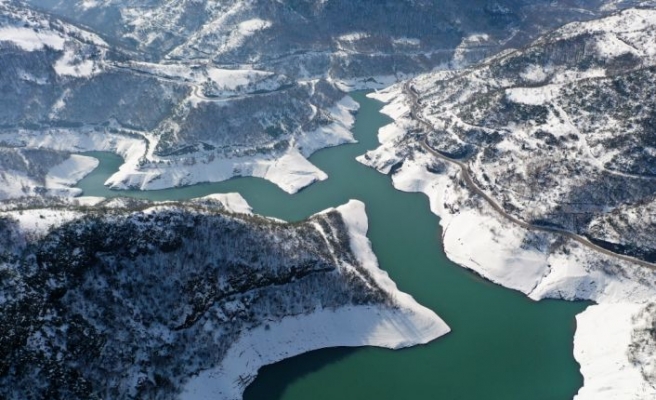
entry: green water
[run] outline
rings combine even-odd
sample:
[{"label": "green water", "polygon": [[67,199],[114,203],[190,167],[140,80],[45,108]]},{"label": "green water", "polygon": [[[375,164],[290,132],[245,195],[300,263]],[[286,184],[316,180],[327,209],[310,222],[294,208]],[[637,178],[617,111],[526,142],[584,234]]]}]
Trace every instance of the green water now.
[{"label": "green water", "polygon": [[255,178],[240,178],[217,184],[206,184],[160,191],[110,191],[101,185],[120,165],[122,159],[107,153],[89,153],[102,160],[99,168],[78,184],[88,196],[131,196],[158,200],[191,198],[219,192],[240,192],[258,213],[288,220],[299,220],[319,211],[357,198],[365,203],[370,224],[368,235],[381,265],[404,292],[410,293],[422,304],[436,311],[452,328],[452,333],[428,345],[397,351],[371,348],[319,350],[263,368],[260,375],[245,393],[245,400],[352,400],[458,399],[465,400],[546,400],[571,399],[582,384],[582,378],[572,354],[572,343],[575,326],[574,316],[585,308],[587,304],[556,301],[532,302],[519,293],[489,283],[449,261],[441,250],[438,218],[431,214],[425,195],[403,193],[394,189],[389,178],[356,162],[355,157],[378,145],[376,131],[390,120],[378,112],[382,104],[365,97],[362,92],[352,95],[361,106],[353,132],[360,143],[318,151],[310,160],[329,175],[329,180],[312,185],[296,195],[288,195],[269,182]]}]

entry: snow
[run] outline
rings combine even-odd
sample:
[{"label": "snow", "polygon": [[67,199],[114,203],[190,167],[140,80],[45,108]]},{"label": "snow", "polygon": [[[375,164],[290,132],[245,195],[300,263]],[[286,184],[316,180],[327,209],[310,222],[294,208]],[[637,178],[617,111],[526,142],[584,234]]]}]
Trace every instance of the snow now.
[{"label": "snow", "polygon": [[494,282],[500,283],[506,287],[528,293],[535,285],[536,278],[545,275],[549,269],[546,255],[536,250],[516,251],[521,247],[523,238],[525,233],[522,228],[512,225],[505,226],[502,230],[498,229],[501,224],[492,216],[483,216],[474,211],[464,211],[454,216],[444,227],[443,239],[444,251],[451,260],[461,265],[474,266],[476,271],[484,277]]},{"label": "snow", "polygon": [[607,33],[601,36],[596,42],[597,52],[604,57],[609,58],[613,58],[627,53],[632,54],[637,53],[636,49],[620,39],[614,35]]},{"label": "snow", "polygon": [[33,210],[24,210],[18,211],[0,212],[0,216],[7,216],[17,221],[21,230],[25,233],[35,235],[38,237],[44,236],[51,228],[59,226],[82,216],[82,213],[67,210],[45,209],[37,209]]},{"label": "snow", "polygon": [[77,62],[75,53],[68,49],[64,54],[53,66],[57,74],[61,76],[86,77],[90,77],[99,72],[97,67],[93,60],[82,60]]},{"label": "snow", "polygon": [[80,6],[83,10],[87,10],[99,6],[100,3],[96,0],[82,0]]},{"label": "snow", "polygon": [[[141,166],[141,161],[148,149],[146,140],[122,135],[92,131],[84,132],[54,129],[37,133],[20,131],[10,134],[0,134],[0,139],[12,144],[29,147],[68,151],[109,151],[120,155],[125,161],[116,173],[104,183],[110,187],[117,189],[136,188],[142,190],[154,190],[206,182],[217,182],[227,180],[235,176],[250,176],[259,177],[270,181],[289,193],[294,193],[315,182],[327,179],[327,175],[307,160],[299,150],[291,148],[279,156],[249,156],[226,159],[218,158],[211,161],[201,160],[185,165],[186,159],[174,160],[170,163],[149,163]],[[345,133],[347,128],[342,121],[316,132],[317,137],[308,137],[305,142],[308,149],[318,149],[329,145],[352,141],[350,134]],[[34,187],[33,183],[19,182],[18,178],[12,178],[12,193],[20,193],[23,186]],[[334,111],[345,117],[347,112],[354,104],[344,99]]]},{"label": "snow", "polygon": [[39,184],[29,177],[24,173],[15,171],[4,171],[0,171],[0,200],[14,198],[18,198],[26,195],[30,188],[37,187]]},{"label": "snow", "polygon": [[471,34],[470,36],[464,37],[459,45],[455,49],[451,63],[454,69],[463,68],[469,64],[476,58],[476,52],[480,50],[478,48],[484,48],[486,43],[490,41],[489,35],[485,34]]},{"label": "snow", "polygon": [[633,316],[640,311],[643,306],[639,304],[629,303],[619,303],[615,304],[601,304],[588,307],[585,311],[577,316],[577,329],[574,340],[575,345],[574,354],[576,359],[581,365],[581,372],[584,377],[584,385],[573,400],[627,399],[638,400],[648,400],[656,398],[656,388],[650,385],[643,379],[639,366],[632,364],[628,358],[629,346],[631,342],[631,335],[634,325]]},{"label": "snow", "polygon": [[423,322],[410,319],[403,312],[375,307],[356,306],[334,310],[322,309],[311,314],[285,318],[268,324],[269,328],[259,327],[244,334],[232,345],[219,368],[203,371],[188,382],[180,396],[181,400],[198,400],[209,399],[236,400],[241,399],[245,387],[255,379],[257,371],[263,366],[320,348],[338,347],[374,346],[390,348],[398,348],[422,343],[414,340],[428,341],[434,337],[429,333],[433,327],[418,325]]},{"label": "snow", "polygon": [[544,81],[548,76],[548,75],[543,66],[532,64],[526,67],[524,71],[519,74],[521,78],[530,82],[537,83]]},{"label": "snow", "polygon": [[551,101],[559,95],[560,85],[546,85],[539,87],[520,87],[510,88],[505,90],[507,98],[511,101],[517,103],[531,105],[541,105]]},{"label": "snow", "polygon": [[140,160],[147,150],[146,141],[126,136],[102,132],[88,131],[88,132],[53,129],[39,132],[19,131],[8,134],[0,134],[0,139],[8,143],[34,148],[44,148],[63,151],[109,151],[118,154],[124,158],[125,162],[115,174],[108,180],[107,184],[121,186],[120,181],[125,176],[137,171]]},{"label": "snow", "polygon": [[66,40],[55,32],[45,30],[37,31],[31,28],[19,27],[6,27],[8,26],[0,28],[0,42],[10,42],[22,49],[29,52],[43,49],[45,47],[49,47],[55,50],[63,50],[65,41]]},{"label": "snow", "polygon": [[273,73],[264,71],[254,70],[236,70],[213,68],[207,70],[209,78],[218,85],[222,87],[226,90],[235,90],[239,86],[244,86],[253,81],[262,79],[262,78],[271,76]]},{"label": "snow", "polygon": [[[71,155],[69,159],[49,170],[49,171],[45,178],[45,187],[52,190],[57,190],[61,189],[68,190],[98,166],[99,162],[98,160],[92,157],[77,155]],[[75,192],[81,192],[78,188]]]},{"label": "snow", "polygon": [[[272,182],[288,193],[294,193],[303,188],[317,181],[321,181],[329,178],[325,173],[312,164],[300,153],[294,149],[271,163],[267,165],[264,173],[261,177]],[[253,176],[260,176],[256,174]]]},{"label": "snow", "polygon": [[368,224],[363,203],[353,200],[338,209],[347,224],[352,249],[360,262],[372,275],[380,287],[392,294],[399,304],[398,310],[379,306],[351,306],[334,310],[320,309],[310,314],[284,318],[243,333],[231,347],[220,366],[211,370],[204,371],[189,381],[183,390],[181,400],[219,399],[234,400],[241,399],[244,388],[254,380],[260,367],[316,349],[343,346],[375,346],[395,349],[426,343],[449,332],[448,326],[433,312],[418,304],[408,295],[400,292],[384,271],[380,271],[366,235]]},{"label": "snow", "polygon": [[328,125],[320,127],[313,131],[300,133],[302,134],[294,140],[294,146],[299,149],[301,153],[304,157],[308,157],[318,150],[346,143],[351,143],[356,142],[350,129],[356,120],[352,113],[359,108],[359,104],[353,100],[350,96],[345,96],[334,106],[327,110],[329,116],[334,122]]},{"label": "snow", "polygon": [[202,200],[206,199],[220,202],[225,208],[227,211],[240,214],[252,214],[252,208],[244,198],[238,193],[216,193],[218,194],[213,194],[203,197],[195,199],[193,200]]},{"label": "snow", "polygon": [[82,206],[92,207],[97,205],[106,200],[104,197],[90,196],[79,196],[72,200],[72,203],[75,204]]},{"label": "snow", "polygon": [[238,31],[243,35],[248,35],[252,34],[258,30],[265,29],[271,26],[271,22],[263,20],[258,18],[247,20],[239,23],[238,27]]},{"label": "snow", "polygon": [[271,22],[257,18],[244,21],[238,24],[235,30],[232,31],[226,42],[222,47],[221,51],[227,51],[239,47],[243,43],[245,39],[261,30],[267,29],[271,26]]},{"label": "snow", "polygon": [[368,33],[362,32],[351,32],[353,33],[344,34],[339,36],[337,40],[351,42],[356,41],[369,37]]},{"label": "snow", "polygon": [[[397,122],[398,119],[410,112],[410,107],[401,95],[402,95],[402,85],[395,85],[387,88],[367,95],[369,97],[385,103],[387,104],[381,109],[381,113],[389,116]],[[384,144],[387,142],[380,141]],[[386,126],[382,128],[388,127]]]},{"label": "snow", "polygon": [[401,37],[397,38],[394,38],[391,42],[395,45],[410,46],[418,46],[421,44],[421,40],[417,38]]},{"label": "snow", "polygon": [[624,10],[614,15],[598,20],[591,22],[593,23],[579,22],[571,23],[559,29],[560,36],[564,38],[574,37],[584,31],[587,33],[595,33],[600,32],[604,33],[621,34],[639,31],[649,32],[656,23],[656,10],[650,9],[638,9],[634,8]]},{"label": "snow", "polygon": [[23,172],[10,170],[0,171],[0,200],[5,199],[18,198],[29,195],[35,195],[34,189],[41,188],[47,189],[47,194],[51,196],[72,196],[79,195],[82,191],[72,187],[87,174],[93,170],[97,165],[98,161],[90,157],[86,157],[77,155],[72,155],[69,159],[49,170],[44,182],[28,176]]}]

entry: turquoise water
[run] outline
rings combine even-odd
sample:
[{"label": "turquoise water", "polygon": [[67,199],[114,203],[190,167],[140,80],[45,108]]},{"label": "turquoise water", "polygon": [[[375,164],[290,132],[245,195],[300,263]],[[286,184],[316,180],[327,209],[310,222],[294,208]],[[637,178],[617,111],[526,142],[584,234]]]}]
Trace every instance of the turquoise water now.
[{"label": "turquoise water", "polygon": [[100,166],[78,185],[89,196],[131,196],[156,200],[181,200],[215,193],[240,192],[257,213],[293,221],[303,219],[316,212],[357,198],[365,203],[370,224],[368,235],[380,263],[402,290],[411,294],[422,304],[436,311],[452,328],[452,333],[427,345],[398,351],[370,348],[346,349],[325,349],[309,353],[263,368],[260,375],[245,393],[245,400],[275,399],[294,400],[431,399],[466,400],[497,399],[548,400],[571,399],[582,384],[582,379],[572,355],[575,324],[574,316],[585,308],[588,304],[557,301],[532,302],[521,294],[490,283],[449,261],[441,249],[441,233],[437,217],[430,212],[427,198],[421,194],[403,193],[393,189],[390,178],[356,162],[355,157],[378,146],[377,129],[390,121],[378,112],[383,104],[367,98],[363,93],[354,93],[353,97],[361,106],[353,131],[359,143],[319,151],[309,160],[330,175],[330,179],[315,184],[294,195],[289,195],[267,181],[255,178],[239,178],[224,182],[157,191],[110,191],[101,184],[120,166],[121,158],[107,153],[88,153],[102,160]]}]

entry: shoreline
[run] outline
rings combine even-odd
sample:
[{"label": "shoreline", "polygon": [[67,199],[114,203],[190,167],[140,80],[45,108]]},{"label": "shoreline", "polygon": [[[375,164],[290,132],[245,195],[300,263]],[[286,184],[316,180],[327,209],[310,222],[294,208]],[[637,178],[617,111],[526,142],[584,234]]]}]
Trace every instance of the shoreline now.
[{"label": "shoreline", "polygon": [[410,295],[400,291],[385,271],[379,269],[377,260],[371,248],[371,244],[366,236],[368,222],[363,202],[352,200],[346,204],[335,208],[343,217],[348,230],[352,250],[360,264],[368,271],[379,286],[395,299],[398,309],[381,306],[350,306],[334,310],[320,309],[310,314],[290,317],[242,333],[236,343],[231,346],[220,367],[202,372],[187,382],[181,396],[182,400],[208,400],[213,399],[240,400],[246,387],[255,379],[261,367],[298,355],[323,348],[372,346],[396,349],[425,344],[450,332],[448,325],[432,311],[416,302]]},{"label": "shoreline", "polygon": [[[599,306],[630,302],[639,307],[656,298],[656,282],[649,282],[647,277],[653,275],[653,269],[621,260],[607,254],[598,254],[569,238],[554,249],[549,247],[557,243],[557,232],[533,232],[523,227],[508,223],[486,202],[475,198],[467,187],[460,187],[457,183],[460,170],[449,163],[441,173],[432,173],[426,168],[432,165],[433,157],[422,146],[403,148],[404,156],[399,156],[398,144],[416,125],[416,120],[412,118],[411,102],[398,84],[392,87],[368,96],[387,104],[381,111],[395,121],[379,131],[380,146],[357,159],[362,163],[392,177],[394,188],[408,192],[421,192],[428,196],[432,212],[439,217],[442,228],[443,250],[449,259],[487,280],[510,289],[518,290],[534,301],[549,298],[573,301],[580,300],[594,301]],[[590,388],[603,386],[596,383],[616,374],[616,370],[608,369],[598,374],[589,374],[600,363],[598,358],[578,357],[585,383],[579,393],[586,393]],[[596,336],[609,332],[611,321],[597,320],[589,308],[578,315],[576,332],[585,331],[593,321],[606,329],[597,329]],[[574,353],[587,346],[588,336],[574,334]],[[594,399],[614,399],[611,395],[601,390],[592,390]],[[532,237],[537,243],[532,247],[522,248],[526,237]],[[636,393],[636,399],[651,399],[652,392]],[[616,275],[608,275],[608,271],[599,269],[597,265],[606,265]],[[628,369],[639,370],[640,365],[628,365]],[[622,343],[624,349],[628,349],[631,343]],[[392,172],[393,165],[402,165]],[[633,326],[625,326],[626,331]]]}]

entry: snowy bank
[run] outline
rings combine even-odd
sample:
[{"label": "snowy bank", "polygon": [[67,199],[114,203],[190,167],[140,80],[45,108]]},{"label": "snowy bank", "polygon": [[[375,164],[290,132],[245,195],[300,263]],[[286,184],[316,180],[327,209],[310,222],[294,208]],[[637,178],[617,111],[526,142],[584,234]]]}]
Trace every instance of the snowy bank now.
[{"label": "snowy bank", "polygon": [[[379,131],[380,147],[358,158],[360,162],[387,174],[396,166],[392,178],[395,188],[404,191],[425,193],[429,199],[432,212],[439,216],[443,232],[443,244],[446,255],[455,262],[500,285],[523,292],[533,300],[552,298],[571,300],[591,300],[600,304],[579,314],[579,329],[575,341],[575,352],[585,379],[585,385],[577,399],[617,399],[618,393],[626,394],[620,398],[653,399],[653,394],[645,389],[650,384],[632,372],[634,378],[642,380],[642,384],[622,383],[615,366],[629,364],[628,353],[616,349],[612,351],[590,353],[596,342],[613,343],[619,333],[631,331],[631,312],[656,298],[656,271],[594,251],[558,234],[528,230],[509,221],[479,197],[472,194],[466,186],[460,184],[460,169],[454,165],[437,160],[409,138],[409,133],[418,126],[410,116],[410,102],[405,96],[399,84],[369,96],[388,103],[381,111],[396,120]],[[602,390],[603,376],[618,376],[614,390]],[[614,314],[606,319],[605,313],[594,310],[613,309]],[[593,329],[611,323],[613,329]],[[615,344],[627,347],[630,339]],[[617,304],[629,304],[623,307]]]},{"label": "snowy bank", "polygon": [[73,186],[98,166],[99,161],[92,157],[74,154],[67,160],[51,169],[45,177],[45,182],[46,188],[54,191],[59,190],[70,191],[78,195],[82,192],[80,189],[71,190],[72,185]]},{"label": "snowy bank", "polygon": [[632,334],[635,323],[635,316],[644,306],[633,303],[619,303],[617,304],[603,304],[591,306],[582,313],[577,316],[577,329],[574,341],[575,345],[574,356],[581,365],[581,371],[585,378],[584,385],[575,397],[575,400],[623,399],[656,399],[656,388],[645,381],[639,365],[629,361],[628,356],[632,342]]},{"label": "snowy bank", "polygon": [[[98,166],[98,160],[94,158],[78,155],[72,155],[59,164],[50,167],[44,175],[26,173],[25,169],[16,169],[8,168],[0,172],[0,200],[32,196],[36,194],[52,196],[77,196],[81,194],[81,190],[72,187],[81,179]],[[39,160],[29,159],[25,158],[25,162],[27,166],[33,161],[38,164]]]},{"label": "snowy bank", "polygon": [[337,208],[347,224],[352,250],[360,263],[371,275],[379,286],[395,299],[398,307],[394,309],[381,306],[354,306],[337,309],[321,309],[310,314],[284,318],[243,333],[230,348],[220,367],[203,372],[189,381],[185,388],[181,398],[185,400],[216,399],[241,399],[245,387],[255,379],[258,370],[263,366],[313,350],[330,347],[376,346],[395,349],[426,343],[449,332],[449,328],[435,313],[420,305],[410,296],[399,291],[387,274],[379,269],[366,234],[368,224],[363,202],[351,201],[345,205]]},{"label": "snowy bank", "polygon": [[[91,130],[74,131],[65,129],[53,129],[38,132],[20,131],[10,134],[0,134],[0,140],[16,146],[78,152],[95,151],[109,151],[119,155],[125,160],[118,170],[104,183],[108,186],[117,189],[155,190],[207,182],[220,182],[239,176],[251,176],[265,179],[275,184],[287,193],[294,193],[315,182],[327,179],[327,175],[307,160],[311,154],[321,149],[355,141],[350,130],[355,120],[353,113],[360,107],[351,97],[346,96],[326,111],[333,122],[308,132],[299,133],[288,149],[281,153],[271,154],[259,154],[232,158],[206,157],[201,154],[191,158],[170,159],[157,157],[153,152],[155,138],[125,135]],[[56,171],[49,181],[52,188],[73,185],[89,172],[91,165],[89,159],[76,156],[72,161]],[[24,195],[25,187],[32,188],[37,185],[19,174],[5,178],[7,189],[0,192],[0,196],[8,198]]]}]

